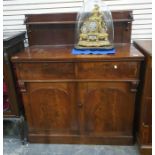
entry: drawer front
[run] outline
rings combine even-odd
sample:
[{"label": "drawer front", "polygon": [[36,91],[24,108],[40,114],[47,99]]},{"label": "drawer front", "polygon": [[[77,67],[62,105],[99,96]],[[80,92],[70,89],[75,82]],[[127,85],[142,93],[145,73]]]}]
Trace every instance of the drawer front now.
[{"label": "drawer front", "polygon": [[80,79],[107,79],[105,80],[114,79],[133,79],[138,78],[139,74],[139,66],[140,66],[139,62],[89,62],[85,63],[78,63],[77,66],[77,77]]},{"label": "drawer front", "polygon": [[33,63],[21,63],[17,65],[17,70],[18,76],[19,76],[21,80],[47,80],[58,79],[56,80],[63,79],[70,79],[74,78],[74,64],[72,63],[65,63],[57,62],[59,63],[41,62],[35,62]]}]

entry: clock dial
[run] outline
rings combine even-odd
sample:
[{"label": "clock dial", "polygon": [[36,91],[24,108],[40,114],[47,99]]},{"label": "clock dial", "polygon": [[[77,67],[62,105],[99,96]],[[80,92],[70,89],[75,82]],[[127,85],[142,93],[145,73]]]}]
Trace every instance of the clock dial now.
[{"label": "clock dial", "polygon": [[89,25],[89,30],[92,31],[96,31],[97,27],[97,26],[96,22],[90,22]]}]

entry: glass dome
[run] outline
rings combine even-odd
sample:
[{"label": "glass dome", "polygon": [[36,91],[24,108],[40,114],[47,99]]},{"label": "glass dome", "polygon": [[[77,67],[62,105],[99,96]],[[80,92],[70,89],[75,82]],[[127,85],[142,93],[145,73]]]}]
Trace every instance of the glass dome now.
[{"label": "glass dome", "polygon": [[80,49],[109,49],[113,48],[113,41],[114,37],[113,22],[111,12],[107,6],[100,0],[89,0],[85,2],[84,3],[84,4],[80,11],[77,15],[77,21],[75,37],[75,48]]}]

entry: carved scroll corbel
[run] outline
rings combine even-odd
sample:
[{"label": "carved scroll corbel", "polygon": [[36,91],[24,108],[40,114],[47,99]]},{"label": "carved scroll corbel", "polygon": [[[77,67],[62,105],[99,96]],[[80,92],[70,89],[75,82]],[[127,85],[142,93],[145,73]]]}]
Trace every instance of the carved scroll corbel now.
[{"label": "carved scroll corbel", "polygon": [[130,91],[133,92],[137,92],[137,88],[138,88],[139,81],[133,81],[132,80],[131,85]]},{"label": "carved scroll corbel", "polygon": [[20,90],[21,93],[22,91],[22,93],[27,91],[26,88],[26,83],[22,81],[18,81],[18,85]]}]

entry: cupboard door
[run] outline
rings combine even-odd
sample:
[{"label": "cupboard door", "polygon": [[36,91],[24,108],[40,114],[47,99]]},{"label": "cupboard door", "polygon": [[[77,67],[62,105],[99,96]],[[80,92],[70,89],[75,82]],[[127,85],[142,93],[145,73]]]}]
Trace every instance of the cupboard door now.
[{"label": "cupboard door", "polygon": [[77,120],[76,115],[75,100],[74,92],[75,88],[73,83],[48,83],[44,82],[38,83],[40,82],[32,83],[27,83],[26,85],[26,89],[27,89],[25,93],[23,93],[25,107],[26,113],[28,119],[29,129],[30,132],[49,133],[51,134],[56,133],[65,134],[72,133],[76,133],[78,128]]},{"label": "cupboard door", "polygon": [[130,136],[132,135],[133,123],[134,109],[135,99],[135,93],[130,91],[134,90],[131,87],[131,83],[129,82],[89,82],[87,83],[81,83],[79,86],[79,91],[80,99],[79,101],[81,105],[80,120],[83,127],[83,129],[81,126],[81,132],[84,132],[84,134],[90,134],[93,136],[107,136],[126,135]]}]

